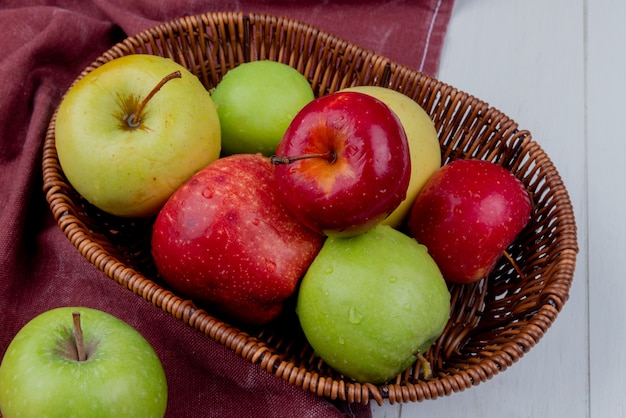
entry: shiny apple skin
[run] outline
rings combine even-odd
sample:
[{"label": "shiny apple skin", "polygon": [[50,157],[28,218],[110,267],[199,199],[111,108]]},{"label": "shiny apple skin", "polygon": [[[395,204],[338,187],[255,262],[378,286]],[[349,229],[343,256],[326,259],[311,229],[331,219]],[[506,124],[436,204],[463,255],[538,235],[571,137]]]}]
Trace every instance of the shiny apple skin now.
[{"label": "shiny apple skin", "polygon": [[387,104],[398,117],[406,131],[411,157],[411,175],[406,198],[382,223],[389,225],[400,230],[404,230],[413,203],[417,195],[430,176],[441,167],[441,148],[439,142],[438,133],[433,121],[428,113],[415,101],[406,95],[400,92],[387,87],[375,86],[357,86],[345,89],[342,91],[355,91],[370,95],[377,98]]},{"label": "shiny apple skin", "polygon": [[262,324],[270,322],[280,314],[285,300],[293,294],[301,278],[321,247],[324,237],[303,226],[288,213],[276,191],[273,167],[268,158],[257,154],[238,154],[217,160],[199,172],[173,194],[159,214],[153,227],[152,254],[159,273],[170,286],[196,302],[207,303],[210,309],[237,321],[252,324]]},{"label": "shiny apple skin", "polygon": [[427,247],[429,252],[438,265],[445,279],[450,282],[463,283],[475,282],[487,276],[494,268],[506,249],[529,222],[532,206],[529,195],[522,182],[509,171],[499,165],[488,161],[470,159],[466,160],[456,160],[444,166],[432,175],[418,195],[412,208],[408,224],[410,234],[419,242]]},{"label": "shiny apple skin", "polygon": [[297,219],[314,230],[330,236],[352,236],[367,231],[387,217],[405,199],[410,177],[410,155],[406,134],[397,116],[381,101],[366,94],[354,92],[339,92],[317,98],[300,111],[289,126],[277,149],[277,157],[290,157],[309,154],[332,153],[336,158],[310,158],[276,166],[276,176],[278,187],[284,197],[285,204]]},{"label": "shiny apple skin", "polygon": [[[114,59],[88,73],[69,89],[58,108],[55,129],[55,142],[60,164],[67,179],[80,195],[96,207],[115,216],[133,218],[154,216],[172,193],[195,173],[220,156],[221,132],[218,114],[210,95],[196,75],[171,59],[149,54],[131,54]],[[170,80],[149,100],[141,114],[139,126],[129,127],[126,118],[137,109],[135,102],[145,98],[163,78],[174,71],[180,71],[181,77]]]}]

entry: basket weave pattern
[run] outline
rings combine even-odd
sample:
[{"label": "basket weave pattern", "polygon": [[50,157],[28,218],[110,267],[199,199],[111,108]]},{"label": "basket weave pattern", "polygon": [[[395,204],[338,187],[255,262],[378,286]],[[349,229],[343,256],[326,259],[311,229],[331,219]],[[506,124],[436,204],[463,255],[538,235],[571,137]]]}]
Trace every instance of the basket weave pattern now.
[{"label": "basket weave pattern", "polygon": [[433,379],[421,380],[419,361],[385,385],[359,384],[345,378],[316,357],[301,333],[294,313],[289,311],[275,323],[260,329],[230,324],[210,313],[210,307],[199,307],[169,290],[159,278],[150,255],[150,234],[153,219],[121,219],[106,214],[93,207],[74,191],[65,178],[58,161],[55,145],[55,113],[50,122],[44,143],[43,162],[44,189],[52,212],[60,228],[80,253],[105,274],[137,295],[278,377],[320,396],[352,402],[406,402],[437,398],[477,385],[509,367],[533,347],[549,328],[568,299],[578,251],[575,219],[567,191],[555,167],[528,131],[520,130],[513,120],[480,100],[441,82],[298,21],[262,14],[210,13],[186,17],[160,25],[129,38],[107,51],[81,73],[77,80],[103,63],[124,55],[146,53],[171,58],[196,74],[207,89],[214,88],[227,71],[244,62],[267,59],[288,64],[307,76],[317,97],[353,85],[380,85],[400,91],[419,103],[434,120],[439,135],[444,163],[461,158],[478,158],[493,161],[509,169],[521,180],[532,195],[534,207],[531,222],[507,251],[521,269],[523,278],[504,257],[490,277],[471,285],[450,285],[452,300],[451,319],[441,336],[426,354],[433,370]]}]

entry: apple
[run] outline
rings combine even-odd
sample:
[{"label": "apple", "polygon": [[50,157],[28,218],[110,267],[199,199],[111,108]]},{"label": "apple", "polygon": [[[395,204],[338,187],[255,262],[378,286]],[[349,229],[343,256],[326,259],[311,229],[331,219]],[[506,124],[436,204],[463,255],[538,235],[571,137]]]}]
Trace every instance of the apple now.
[{"label": "apple", "polygon": [[198,302],[208,303],[217,310],[240,322],[255,324],[264,324],[276,318],[282,312],[284,301],[294,294],[299,281],[321,247],[324,237],[306,228],[290,215],[277,192],[273,167],[268,158],[258,154],[237,154],[219,159],[199,172],[173,194],[156,218],[152,235],[152,252],[156,267],[165,282],[175,289]]},{"label": "apple", "polygon": [[70,88],[58,108],[55,129],[56,147],[61,168],[71,185],[88,201],[105,212],[124,217],[143,217],[155,215],[174,190],[199,170],[220,156],[221,136],[218,115],[209,93],[195,75],[170,59],[152,55],[136,54],[114,59],[88,73]]},{"label": "apple", "polygon": [[73,416],[98,417],[164,417],[167,404],[167,385],[165,373],[159,358],[149,343],[130,325],[103,311],[82,307],[61,307],[44,312],[35,317],[20,330],[11,342],[0,365],[0,411],[5,418],[20,417],[69,417]]},{"label": "apple", "polygon": [[352,237],[329,237],[303,278],[298,294],[296,310],[299,321],[307,339],[317,355],[333,368],[349,378],[362,383],[383,383],[393,378],[422,356],[443,331],[450,316],[450,293],[439,269],[423,245],[388,225],[379,224],[365,233]]},{"label": "apple", "polygon": [[365,232],[387,217],[405,199],[410,177],[411,162],[406,134],[398,118],[383,102],[366,94],[354,92],[339,92],[316,98],[300,111],[289,126],[272,159],[276,167],[276,178],[278,187],[289,210],[298,220],[312,229],[328,235],[350,236]]},{"label": "apple", "polygon": [[267,156],[274,154],[277,146],[290,122],[303,106],[314,99],[312,88],[305,76],[286,64],[273,61],[264,60],[244,63],[228,71],[212,92],[212,97],[216,105],[222,128],[222,151],[224,156],[239,153],[261,153]]},{"label": "apple", "polygon": [[488,161],[469,159],[454,161],[445,165],[432,175],[414,202],[408,223],[410,234],[428,248],[429,252],[438,264],[446,280],[459,283],[470,283],[480,280],[491,272],[506,249],[529,222],[532,205],[529,195],[521,181],[510,172],[501,166]]},{"label": "apple", "polygon": [[425,110],[416,102],[404,94],[386,87],[376,86],[357,86],[341,90],[365,93],[377,98],[387,104],[400,120],[406,133],[409,145],[411,164],[410,180],[405,199],[382,223],[398,228],[404,226],[415,198],[427,180],[441,165],[441,150],[437,133],[433,121]]}]

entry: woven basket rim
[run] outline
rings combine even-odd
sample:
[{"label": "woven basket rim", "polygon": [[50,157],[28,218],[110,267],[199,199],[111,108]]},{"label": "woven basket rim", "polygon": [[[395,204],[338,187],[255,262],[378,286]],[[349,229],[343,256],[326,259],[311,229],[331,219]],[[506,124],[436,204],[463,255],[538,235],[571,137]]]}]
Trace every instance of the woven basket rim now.
[{"label": "woven basket rim", "polygon": [[[552,162],[528,131],[520,130],[515,122],[497,109],[470,95],[427,75],[390,60],[301,21],[259,13],[224,12],[187,16],[160,24],[129,37],[106,51],[77,76],[72,85],[89,72],[116,56],[125,55],[143,43],[149,43],[160,36],[172,36],[187,27],[198,32],[197,26],[210,25],[227,28],[230,33],[255,25],[270,25],[295,28],[314,39],[324,39],[325,43],[367,62],[376,82],[399,90],[398,79],[414,77],[422,90],[437,91],[424,102],[432,109],[446,108],[446,100],[470,103],[469,116],[453,114],[452,118],[471,117],[473,111],[483,119],[487,118],[499,126],[495,136],[509,135],[513,142],[520,144],[520,152],[535,156],[531,162],[522,159],[517,169],[526,168],[534,176],[537,169],[529,166],[536,162],[542,172],[550,173],[549,188],[559,190],[551,198],[560,222],[559,250],[549,271],[552,279],[543,304],[530,319],[520,321],[520,331],[514,338],[504,343],[487,357],[476,357],[454,372],[441,373],[430,380],[407,381],[408,371],[386,385],[361,384],[344,379],[327,376],[296,363],[258,338],[196,307],[192,301],[180,297],[119,259],[104,242],[95,240],[92,232],[78,213],[56,155],[55,137],[56,109],[52,116],[45,137],[42,165],[45,195],[54,217],[62,231],[83,256],[109,277],[132,292],[212,339],[234,351],[243,358],[277,377],[320,396],[351,402],[366,403],[373,399],[380,405],[386,398],[390,403],[418,401],[449,395],[486,381],[515,363],[539,341],[554,321],[568,299],[578,252],[576,226],[572,204],[564,184]],[[327,81],[322,78],[318,85],[319,91],[339,89],[342,85],[330,77]],[[450,138],[451,143],[462,140],[461,135],[448,133],[443,126],[440,133]],[[191,67],[204,64],[186,62],[181,53],[176,59]],[[242,55],[248,57],[252,54],[249,45],[244,45]],[[456,158],[453,154],[444,153],[443,158]],[[485,154],[484,158],[496,158]]]}]

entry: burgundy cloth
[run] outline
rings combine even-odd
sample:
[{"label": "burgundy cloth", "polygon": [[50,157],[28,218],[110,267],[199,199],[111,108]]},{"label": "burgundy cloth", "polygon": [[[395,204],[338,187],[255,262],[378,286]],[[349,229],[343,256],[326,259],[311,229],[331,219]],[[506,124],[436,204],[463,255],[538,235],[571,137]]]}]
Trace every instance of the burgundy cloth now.
[{"label": "burgundy cloth", "polygon": [[41,164],[43,139],[51,114],[71,82],[91,61],[123,38],[161,22],[185,15],[216,11],[264,12],[302,20],[396,61],[431,74],[436,74],[443,40],[454,0],[379,0],[319,2],[307,0],[214,1],[104,0],[42,1],[4,0],[0,10],[0,79],[3,87],[0,102],[0,356],[4,354],[11,339],[26,322],[43,311],[60,306],[86,306],[106,311],[126,321],[144,335],[157,351],[164,365],[169,385],[168,417],[366,417],[371,415],[369,406],[332,402],[289,384],[246,362],[230,351],[123,288],[88,263],[62,234],[52,217],[42,191]]}]

